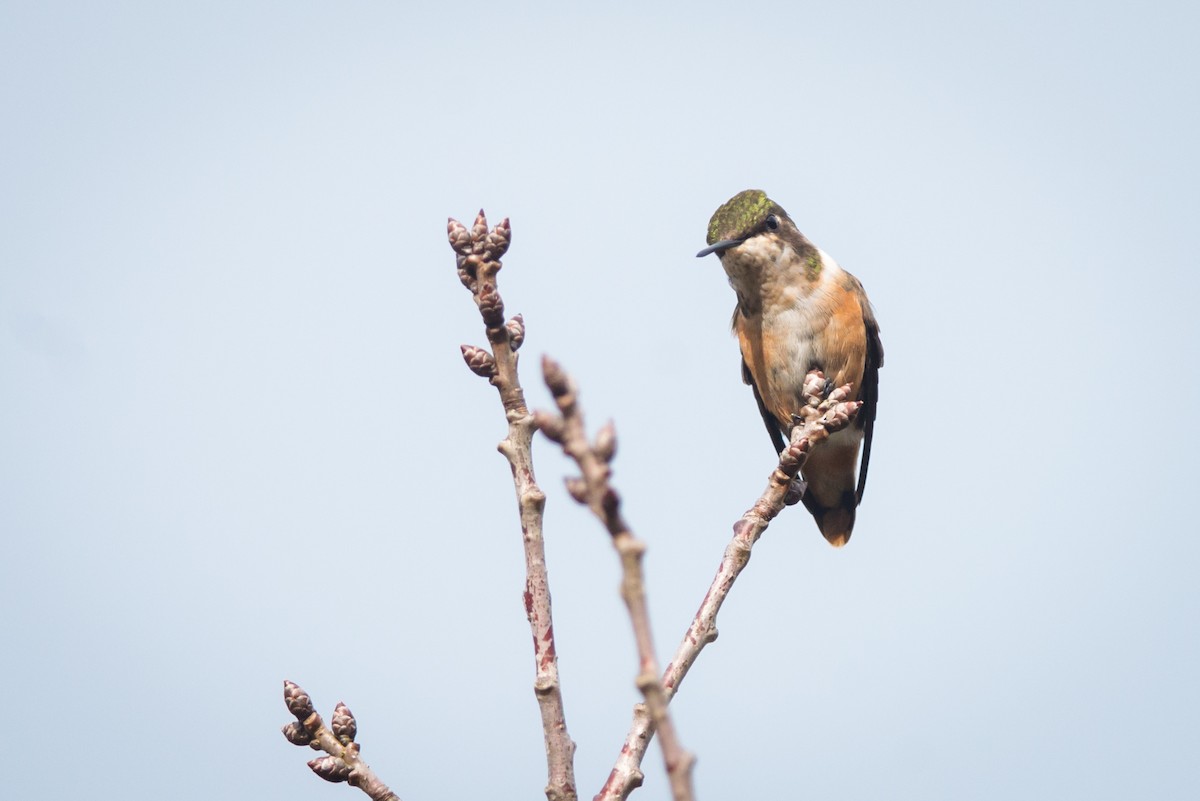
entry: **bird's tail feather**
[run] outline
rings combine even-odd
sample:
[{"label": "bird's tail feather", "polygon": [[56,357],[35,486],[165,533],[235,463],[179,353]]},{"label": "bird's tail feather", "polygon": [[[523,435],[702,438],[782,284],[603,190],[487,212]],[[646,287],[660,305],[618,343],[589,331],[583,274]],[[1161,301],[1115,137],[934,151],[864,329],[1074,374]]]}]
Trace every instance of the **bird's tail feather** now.
[{"label": "bird's tail feather", "polygon": [[838,504],[831,506],[825,506],[816,499],[811,492],[806,492],[802,500],[809,511],[813,516],[822,534],[829,543],[835,547],[841,547],[847,543],[851,536],[856,516],[856,498],[853,490],[844,494]]}]

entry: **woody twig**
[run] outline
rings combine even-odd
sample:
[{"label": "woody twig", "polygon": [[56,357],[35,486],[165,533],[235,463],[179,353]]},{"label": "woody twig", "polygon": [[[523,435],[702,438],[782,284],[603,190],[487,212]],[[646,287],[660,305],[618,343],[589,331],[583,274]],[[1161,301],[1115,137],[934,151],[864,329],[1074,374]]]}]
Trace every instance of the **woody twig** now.
[{"label": "woody twig", "polygon": [[[766,489],[753,505],[733,526],[733,536],[726,548],[716,574],[672,661],[667,667],[661,679],[662,694],[668,702],[674,697],[681,683],[705,646],[717,639],[716,617],[738,576],[748,563],[752,548],[770,523],[787,504],[793,483],[810,452],[833,433],[846,427],[858,412],[862,402],[849,400],[852,388],[846,384],[824,395],[826,383],[823,373],[813,370],[806,378],[804,389],[806,403],[777,466],[770,475]],[[619,755],[605,784],[593,801],[624,801],[642,782],[641,761],[658,725],[655,716],[639,704],[634,710],[633,721]]]},{"label": "woody twig", "polygon": [[691,774],[695,757],[682,748],[667,708],[668,698],[659,679],[659,669],[651,634],[642,562],[645,546],[632,532],[620,514],[620,498],[610,484],[611,462],[616,450],[615,426],[610,422],[600,429],[594,442],[588,441],[574,383],[558,363],[547,357],[543,359],[544,379],[558,406],[559,414],[539,411],[534,414],[539,428],[549,438],[558,443],[580,468],[581,476],[567,479],[567,489],[574,499],[589,508],[605,527],[620,558],[622,569],[621,593],[629,611],[638,652],[639,666],[636,683],[644,698],[643,710],[659,735],[674,801],[690,801],[693,797]]},{"label": "woody twig", "polygon": [[468,367],[498,389],[508,425],[507,437],[497,446],[511,466],[522,531],[526,566],[525,609],[533,637],[535,664],[534,690],[541,714],[547,758],[548,779],[545,790],[548,801],[577,801],[573,760],[576,746],[568,734],[559,682],[550,596],[542,530],[545,495],[536,482],[531,453],[535,422],[527,407],[518,374],[518,351],[525,338],[525,325],[520,315],[504,320],[504,304],[497,288],[497,274],[502,266],[501,259],[511,242],[511,229],[507,218],[490,230],[482,209],[470,230],[453,218],[448,221],[448,239],[455,252],[459,278],[475,299],[483,321],[490,349],[464,345],[461,351]]},{"label": "woody twig", "polygon": [[283,727],[283,735],[294,744],[325,752],[326,756],[313,759],[307,763],[316,775],[332,783],[344,782],[360,789],[375,801],[400,801],[399,797],[387,787],[359,756],[360,746],[355,740],[357,733],[357,721],[344,703],[339,702],[335,709],[331,724],[327,727],[320,715],[315,712],[311,699],[303,689],[291,681],[284,681],[284,696],[287,707],[297,720]]}]

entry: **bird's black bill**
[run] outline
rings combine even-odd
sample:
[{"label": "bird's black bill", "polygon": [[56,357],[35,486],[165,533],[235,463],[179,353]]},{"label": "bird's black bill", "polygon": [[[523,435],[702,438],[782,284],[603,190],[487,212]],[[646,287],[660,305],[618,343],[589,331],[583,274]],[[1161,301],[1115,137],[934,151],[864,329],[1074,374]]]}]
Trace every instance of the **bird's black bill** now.
[{"label": "bird's black bill", "polygon": [[715,252],[719,252],[743,243],[746,239],[730,239],[719,241],[703,249],[696,254],[697,257],[703,257]]}]

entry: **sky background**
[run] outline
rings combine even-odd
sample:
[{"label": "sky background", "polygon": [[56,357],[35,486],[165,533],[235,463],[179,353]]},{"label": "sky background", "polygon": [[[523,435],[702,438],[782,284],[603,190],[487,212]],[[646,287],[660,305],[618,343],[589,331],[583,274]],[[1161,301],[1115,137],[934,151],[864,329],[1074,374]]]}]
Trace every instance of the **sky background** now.
[{"label": "sky background", "polygon": [[[357,792],[318,781],[283,737],[282,679],[299,681],[326,716],[341,699],[357,714],[364,756],[403,799],[541,798],[545,769],[523,595],[522,550],[508,467],[494,449],[506,429],[495,391],[463,366],[458,346],[485,338],[444,236],[446,216],[512,218],[513,242],[500,277],[507,310],[527,320],[523,378],[533,407],[551,403],[534,368],[549,352],[578,379],[591,428],[614,418],[621,441],[614,474],[632,527],[648,544],[649,595],[662,662],[668,661],[711,579],[735,521],[760,493],[774,462],[727,326],[734,299],[716,259],[696,260],[712,210],[742,188],[765,188],[809,237],[863,281],[878,313],[886,355],[870,482],[850,546],[831,550],[799,506],[768,529],[719,619],[720,639],[704,653],[672,707],[701,798],[1192,799],[1200,786],[1200,546],[1194,509],[1200,435],[1197,221],[1200,210],[1200,7],[1191,2],[591,4],[1,2],[0,7],[0,641],[0,702],[10,730],[5,795],[12,798],[345,799]],[[581,797],[591,798],[615,759],[636,699],[634,650],[608,537],[561,489],[568,466],[543,439],[536,443],[562,681]],[[650,750],[641,799],[669,798],[658,749]]]}]

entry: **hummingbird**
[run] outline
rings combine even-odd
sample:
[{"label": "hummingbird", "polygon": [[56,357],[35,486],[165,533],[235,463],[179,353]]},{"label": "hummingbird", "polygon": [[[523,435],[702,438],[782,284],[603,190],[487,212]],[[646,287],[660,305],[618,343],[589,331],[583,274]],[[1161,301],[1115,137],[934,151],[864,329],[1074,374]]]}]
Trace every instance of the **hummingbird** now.
[{"label": "hummingbird", "polygon": [[731,322],[742,352],[742,378],[751,388],[776,453],[782,451],[794,425],[793,418],[804,406],[802,387],[809,370],[820,369],[832,388],[849,383],[862,405],[853,424],[834,434],[811,454],[800,471],[805,485],[801,499],[829,544],[839,548],[849,540],[866,483],[878,394],[878,373],[884,358],[876,317],[860,281],[805,237],[784,210],[760,189],[739,192],[715,211],[708,224],[707,245],[696,257],[717,253],[738,300]]}]

